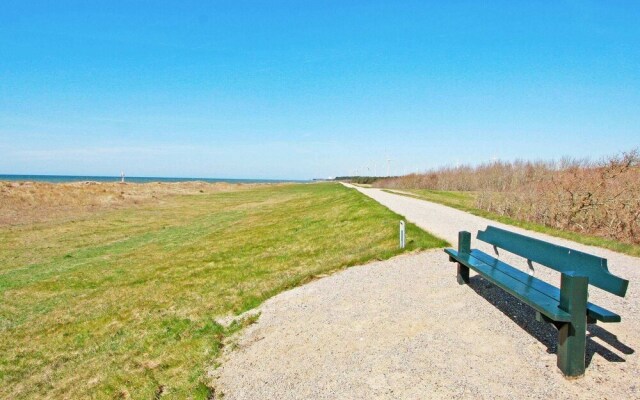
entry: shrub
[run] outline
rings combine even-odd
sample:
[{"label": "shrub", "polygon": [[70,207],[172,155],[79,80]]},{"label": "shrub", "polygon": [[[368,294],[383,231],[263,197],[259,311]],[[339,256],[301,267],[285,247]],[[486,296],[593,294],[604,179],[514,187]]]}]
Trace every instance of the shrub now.
[{"label": "shrub", "polygon": [[611,238],[630,243],[640,243],[640,155],[637,149],[597,161],[568,159],[563,159],[558,162],[529,162],[525,161],[505,162],[500,161],[482,164],[476,167],[467,166],[442,168],[424,173],[384,179],[377,182],[378,186],[390,188],[416,188],[438,190],[477,191],[476,207],[502,215],[557,228]]}]

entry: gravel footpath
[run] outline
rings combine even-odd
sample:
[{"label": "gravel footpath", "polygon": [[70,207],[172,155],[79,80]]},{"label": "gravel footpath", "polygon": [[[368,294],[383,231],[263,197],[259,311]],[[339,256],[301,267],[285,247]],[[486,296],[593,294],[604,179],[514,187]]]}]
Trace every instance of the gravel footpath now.
[{"label": "gravel footpath", "polygon": [[[631,281],[626,298],[622,299],[590,287],[590,300],[623,315],[622,323],[588,325],[587,373],[583,378],[566,380],[556,367],[556,331],[551,325],[536,322],[532,310],[477,276],[472,276],[470,286],[460,286],[455,282],[455,266],[441,250],[398,256],[390,260],[354,267],[273,297],[261,306],[259,321],[241,332],[223,359],[222,367],[211,373],[218,394],[224,393],[224,399],[318,399],[535,398],[552,399],[579,398],[640,399],[640,363],[636,350],[640,348],[640,300],[636,286],[640,279],[640,259],[504,225],[437,204],[372,189],[356,188],[416,224],[456,245],[457,232],[464,229],[474,233],[490,224],[608,258],[610,271]],[[539,266],[535,276],[557,285],[559,275]],[[501,259],[527,270],[526,262],[501,252]],[[492,253],[491,248],[472,239],[472,246]]]}]

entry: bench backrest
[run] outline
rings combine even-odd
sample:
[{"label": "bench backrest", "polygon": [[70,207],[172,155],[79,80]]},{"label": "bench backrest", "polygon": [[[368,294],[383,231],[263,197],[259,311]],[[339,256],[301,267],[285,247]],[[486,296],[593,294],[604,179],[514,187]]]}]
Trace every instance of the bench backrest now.
[{"label": "bench backrest", "polygon": [[478,231],[477,238],[478,239],[542,265],[563,273],[572,271],[589,278],[589,284],[624,298],[628,285],[628,281],[609,273],[606,259],[522,235],[494,227],[489,225],[485,231]]}]

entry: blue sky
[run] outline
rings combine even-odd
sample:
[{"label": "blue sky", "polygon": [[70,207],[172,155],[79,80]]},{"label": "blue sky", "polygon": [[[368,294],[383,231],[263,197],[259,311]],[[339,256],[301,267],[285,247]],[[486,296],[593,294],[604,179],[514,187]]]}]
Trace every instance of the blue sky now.
[{"label": "blue sky", "polygon": [[349,174],[354,172],[386,174],[386,158],[392,158],[391,169],[394,174],[459,163],[477,163],[493,159],[547,159],[568,156],[595,158],[640,146],[640,2],[570,1],[438,2],[416,1],[255,1],[177,2],[63,1],[37,2],[4,0],[0,4],[0,173],[118,175],[122,169],[130,176],[178,176],[238,178],[310,178]]}]

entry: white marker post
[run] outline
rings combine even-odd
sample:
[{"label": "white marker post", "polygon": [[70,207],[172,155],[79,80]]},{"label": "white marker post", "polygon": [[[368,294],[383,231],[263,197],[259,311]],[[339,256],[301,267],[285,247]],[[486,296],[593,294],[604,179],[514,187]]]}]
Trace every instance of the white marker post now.
[{"label": "white marker post", "polygon": [[405,223],[404,221],[400,221],[399,235],[400,237],[400,248],[403,249],[405,248]]}]

